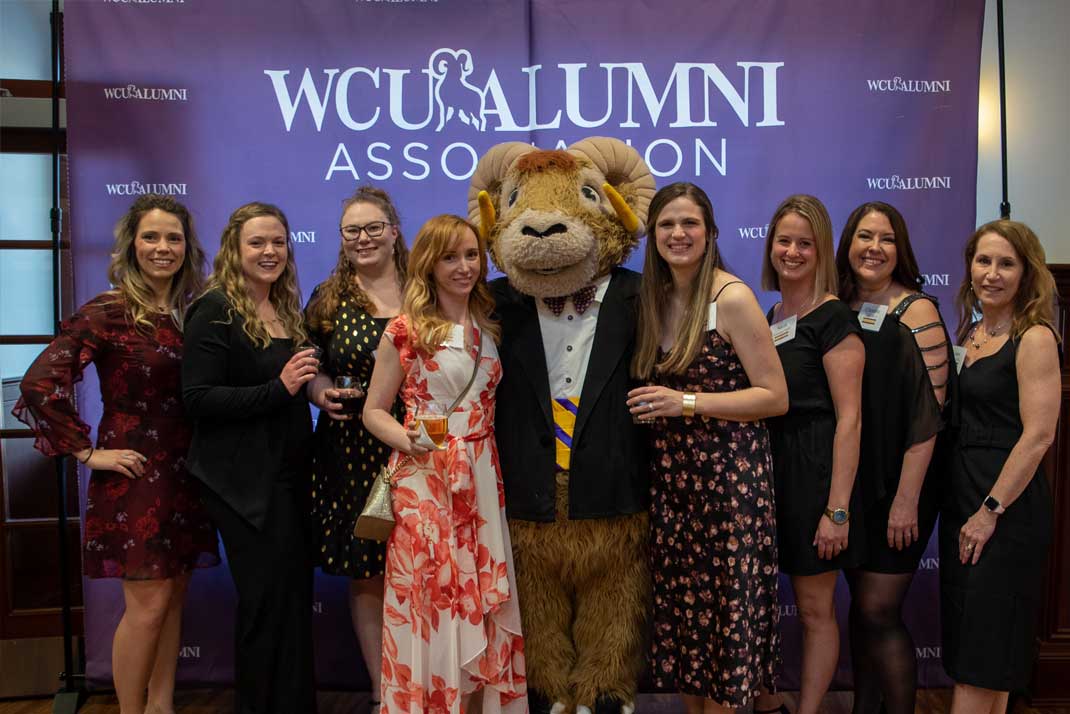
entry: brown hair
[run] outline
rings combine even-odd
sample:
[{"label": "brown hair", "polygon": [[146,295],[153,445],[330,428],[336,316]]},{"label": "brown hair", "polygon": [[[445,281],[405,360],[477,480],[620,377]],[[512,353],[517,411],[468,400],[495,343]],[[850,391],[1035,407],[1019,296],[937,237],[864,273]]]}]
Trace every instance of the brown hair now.
[{"label": "brown hair", "polygon": [[[632,364],[632,373],[637,379],[648,379],[654,372],[676,374],[683,373],[699,352],[706,337],[707,312],[717,271],[724,268],[716,243],[718,232],[710,199],[702,189],[693,183],[677,182],[664,187],[657,192],[651,201],[646,226],[646,250],[641,285],[636,349]],[[706,248],[699,271],[691,286],[691,292],[678,336],[672,347],[659,363],[657,358],[660,336],[660,327],[666,319],[672,286],[671,270],[657,251],[656,240],[656,228],[658,217],[667,204],[681,197],[689,199],[701,210],[706,234]]]},{"label": "brown hair", "polygon": [[1018,338],[1034,325],[1044,325],[1052,329],[1058,341],[1058,332],[1054,327],[1054,307],[1056,288],[1054,279],[1046,264],[1045,252],[1036,234],[1024,223],[1001,219],[984,224],[977,229],[967,242],[964,253],[965,263],[965,274],[956,297],[956,303],[959,307],[960,317],[957,332],[958,341],[965,339],[974,321],[973,315],[980,310],[980,305],[972,288],[971,268],[980,238],[992,232],[1008,241],[1023,263],[1023,272],[1014,300],[1011,336]]},{"label": "brown hair", "polygon": [[494,301],[487,286],[488,262],[485,240],[473,224],[456,215],[444,214],[429,219],[420,229],[414,240],[409,262],[410,272],[403,300],[402,312],[410,318],[415,343],[418,349],[431,353],[449,337],[453,324],[444,319],[438,310],[437,291],[433,271],[439,259],[455,246],[464,231],[471,230],[476,238],[480,259],[480,270],[474,286],[468,298],[468,306],[474,322],[497,343],[500,338],[500,328],[491,316],[494,308]]},{"label": "brown hair", "polygon": [[839,283],[839,297],[846,302],[854,301],[857,291],[857,282],[849,261],[850,246],[858,226],[862,219],[871,212],[879,213],[888,218],[895,238],[896,254],[896,265],[893,271],[892,279],[910,290],[921,290],[923,282],[910,242],[906,223],[899,211],[889,204],[878,201],[863,203],[851,213],[842,231],[836,255],[836,261]]},{"label": "brown hair", "polygon": [[[333,331],[336,310],[343,298],[348,298],[358,310],[369,311],[374,303],[356,281],[357,271],[345,254],[344,243],[339,248],[336,264],[328,277],[319,288],[307,309],[307,316],[310,328],[327,333]],[[359,203],[371,204],[380,209],[396,232],[393,250],[393,262],[399,289],[403,287],[406,279],[409,254],[400,226],[400,219],[390,196],[383,190],[370,186],[361,186],[342,203],[342,217],[350,207]]]},{"label": "brown hair", "polygon": [[763,290],[780,290],[779,276],[772,265],[771,252],[775,237],[778,222],[791,212],[797,214],[808,222],[814,235],[817,254],[817,268],[815,276],[813,300],[816,305],[827,294],[837,295],[838,291],[838,278],[833,246],[831,221],[827,210],[821,201],[812,195],[796,194],[785,199],[778,207],[768,225],[761,277],[761,286]]},{"label": "brown hair", "polygon": [[142,218],[152,210],[160,210],[175,216],[181,224],[186,246],[183,263],[172,278],[168,303],[177,316],[176,324],[181,328],[187,308],[203,289],[206,258],[197,238],[191,214],[186,207],[171,196],[155,194],[147,194],[137,198],[114,228],[115,241],[108,270],[108,280],[115,288],[114,292],[124,298],[128,316],[136,329],[142,332],[152,332],[156,327],[148,316],[156,313],[155,298],[152,290],[146,282],[137,261],[135,241]]},{"label": "brown hair", "polygon": [[303,345],[309,339],[304,325],[294,252],[288,222],[284,213],[275,205],[259,202],[253,202],[237,208],[231,215],[221,237],[220,248],[214,260],[213,272],[208,281],[208,289],[218,289],[228,298],[231,318],[236,311],[244,320],[243,331],[258,347],[267,348],[271,343],[271,336],[266,326],[259,316],[247,288],[240,257],[240,234],[245,222],[258,217],[275,217],[283,226],[287,241],[286,265],[281,275],[270,287],[269,298],[285,329],[296,345]]}]

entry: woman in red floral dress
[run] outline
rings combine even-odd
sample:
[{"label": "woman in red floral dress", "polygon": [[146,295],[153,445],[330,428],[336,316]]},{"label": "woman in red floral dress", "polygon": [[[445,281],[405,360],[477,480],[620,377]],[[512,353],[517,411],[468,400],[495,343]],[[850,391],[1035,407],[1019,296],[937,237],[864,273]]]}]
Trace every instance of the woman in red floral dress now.
[{"label": "woman in red floral dress", "polygon": [[[137,200],[119,222],[108,279],[115,288],[93,298],[62,324],[60,333],[26,371],[14,415],[36,431],[36,447],[48,456],[71,454],[92,470],[84,519],[84,565],[88,578],[122,577],[126,609],[114,635],[112,654],[113,678],[122,713],[173,713],[173,694],[184,596],[192,568],[219,564],[216,534],[184,469],[191,431],[182,409],[180,386],[182,335],[179,329],[185,309],[202,284],[204,259],[187,208],[168,196],[146,195]],[[78,416],[74,388],[90,362],[96,364],[104,406],[95,448],[89,438],[90,427]]]},{"label": "woman in red floral dress", "polygon": [[[395,469],[393,502],[396,525],[387,547],[381,692],[383,712],[454,714],[477,710],[471,697],[481,695],[484,714],[527,712],[523,643],[500,469],[493,432],[494,394],[502,373],[496,347],[498,327],[489,317],[493,302],[486,287],[487,261],[485,247],[472,226],[457,216],[439,216],[427,222],[416,237],[409,263],[410,275],[401,314],[387,327],[379,347],[363,416],[367,430],[395,450],[389,463]],[[478,360],[475,378],[455,411],[448,416],[448,433],[437,449],[416,426],[415,416],[432,401],[446,407],[464,391]],[[408,411],[403,426],[389,412],[399,391]]]}]

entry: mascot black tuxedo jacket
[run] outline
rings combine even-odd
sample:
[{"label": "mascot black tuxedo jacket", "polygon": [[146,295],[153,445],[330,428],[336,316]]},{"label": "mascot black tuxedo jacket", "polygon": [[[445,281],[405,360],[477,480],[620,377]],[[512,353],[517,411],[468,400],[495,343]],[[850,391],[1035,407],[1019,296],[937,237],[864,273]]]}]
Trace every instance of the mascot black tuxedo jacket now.
[{"label": "mascot black tuxedo jacket", "polygon": [[[628,374],[635,346],[639,274],[616,267],[599,310],[596,330],[582,391],[572,441],[569,477],[569,519],[616,517],[646,511],[649,501],[648,427],[633,424],[626,402],[628,391],[635,385]],[[504,375],[497,389],[495,429],[506,496],[508,518],[551,523],[555,518],[555,437],[548,372],[535,299],[517,292],[503,277],[490,283],[503,333],[499,351]]]}]

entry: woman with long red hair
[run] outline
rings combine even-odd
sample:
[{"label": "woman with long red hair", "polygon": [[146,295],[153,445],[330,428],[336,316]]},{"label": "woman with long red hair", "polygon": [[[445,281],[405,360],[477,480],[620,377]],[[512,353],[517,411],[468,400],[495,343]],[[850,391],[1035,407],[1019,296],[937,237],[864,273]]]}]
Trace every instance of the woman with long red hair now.
[{"label": "woman with long red hair", "polygon": [[[417,234],[410,258],[409,278],[400,315],[388,326],[381,341],[363,415],[368,430],[395,451],[389,462],[394,472],[393,503],[396,525],[388,543],[383,637],[382,712],[465,712],[482,709],[486,714],[526,712],[526,688],[523,647],[509,534],[504,512],[504,494],[493,430],[496,387],[502,375],[496,345],[500,331],[489,315],[494,305],[486,284],[487,262],[485,245],[473,226],[457,216],[443,215],[430,219]],[[399,392],[407,408],[403,424],[389,413]],[[426,417],[439,428],[417,428],[417,418]]]}]

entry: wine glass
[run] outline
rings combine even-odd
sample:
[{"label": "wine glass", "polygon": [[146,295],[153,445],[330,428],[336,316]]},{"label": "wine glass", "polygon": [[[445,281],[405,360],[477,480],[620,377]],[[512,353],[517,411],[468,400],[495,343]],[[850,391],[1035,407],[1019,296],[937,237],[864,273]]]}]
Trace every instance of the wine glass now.
[{"label": "wine glass", "polygon": [[357,378],[349,375],[339,375],[334,378],[334,387],[337,393],[335,401],[343,405],[338,414],[353,415],[360,413],[360,402],[366,394]]},{"label": "wine glass", "polygon": [[448,432],[448,417],[443,406],[439,402],[431,401],[419,403],[415,419],[438,449],[442,449]]}]

